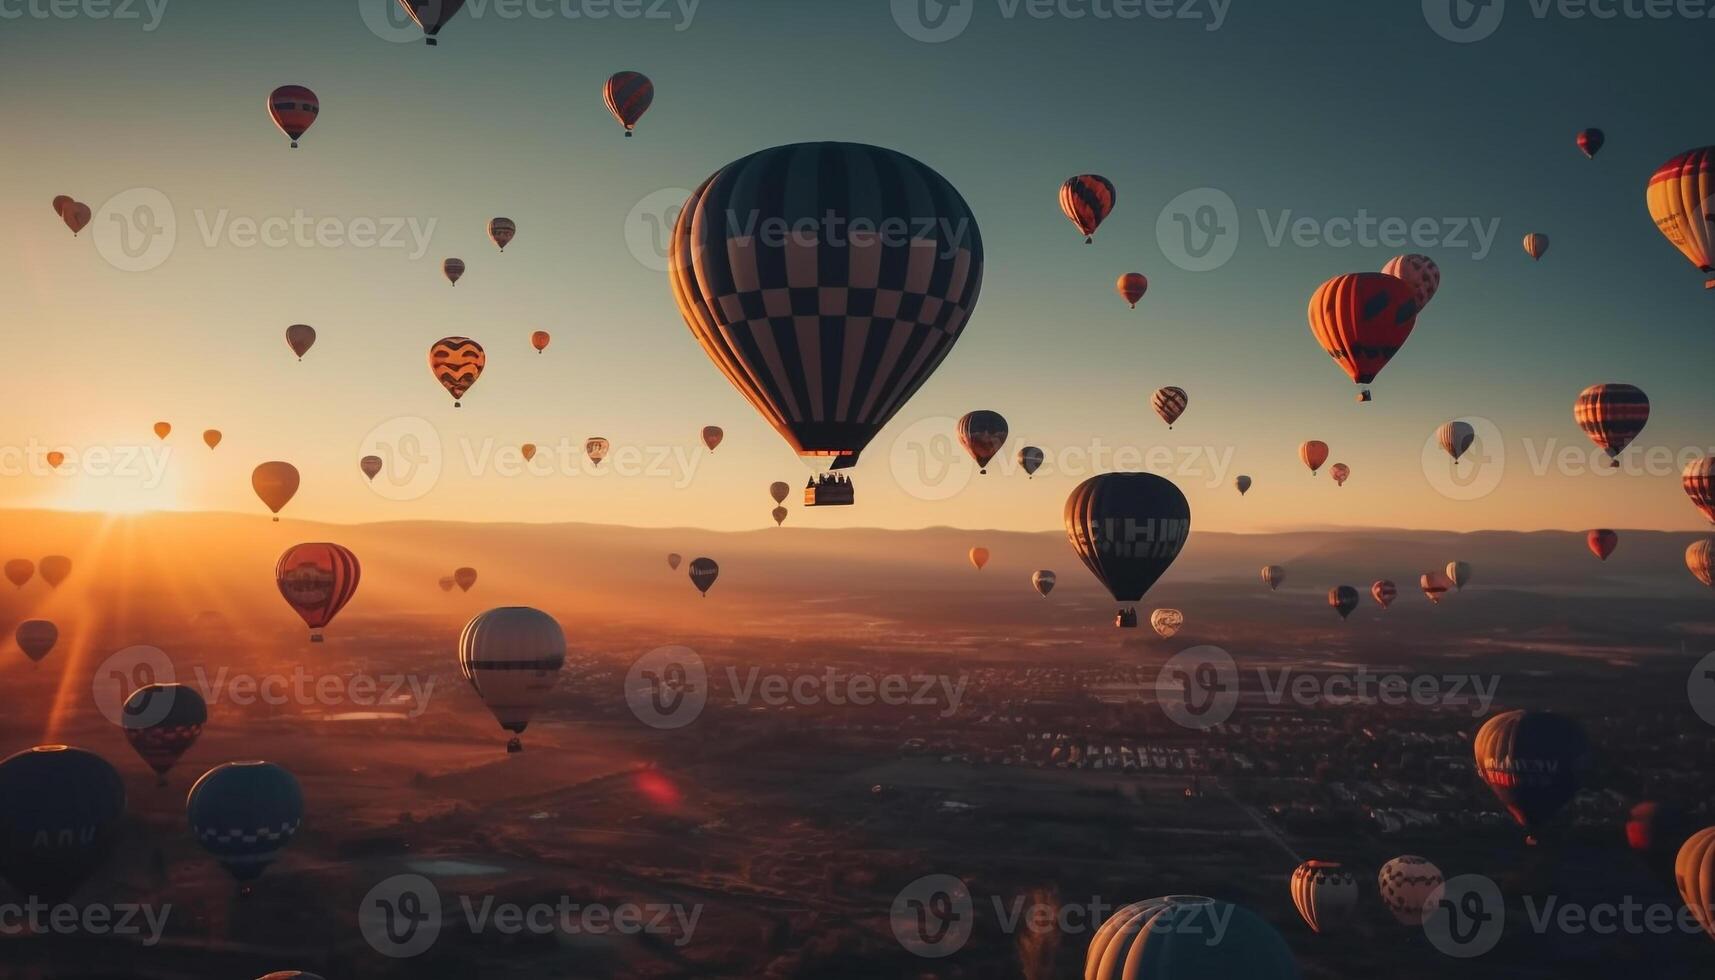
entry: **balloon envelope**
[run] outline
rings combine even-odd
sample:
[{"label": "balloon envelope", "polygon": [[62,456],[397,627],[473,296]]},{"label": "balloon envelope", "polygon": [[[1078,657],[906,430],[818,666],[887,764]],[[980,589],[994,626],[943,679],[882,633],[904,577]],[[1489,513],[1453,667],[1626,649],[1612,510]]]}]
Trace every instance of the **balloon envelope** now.
[{"label": "balloon envelope", "polygon": [[689,577],[698,591],[706,596],[709,589],[715,582],[719,574],[719,566],[714,560],[706,557],[696,557],[689,564]]},{"label": "balloon envelope", "polygon": [[1062,184],[1059,197],[1063,214],[1085,235],[1087,244],[1093,242],[1093,235],[1101,223],[1112,211],[1117,201],[1117,194],[1113,183],[1104,177],[1092,174],[1071,177]]},{"label": "balloon envelope", "polygon": [[1030,477],[1040,468],[1045,460],[1045,455],[1042,449],[1034,446],[1025,446],[1020,449],[1017,455],[1017,460],[1021,469]]},{"label": "balloon envelope", "polygon": [[986,473],[986,465],[1001,449],[1009,434],[1007,421],[998,412],[979,410],[965,414],[957,423],[957,437],[966,451],[978,464],[980,472]]},{"label": "balloon envelope", "polygon": [[289,347],[300,360],[316,341],[316,332],[313,327],[305,324],[293,324],[286,329],[285,336]]},{"label": "balloon envelope", "polygon": [[252,486],[257,495],[275,515],[291,500],[299,488],[300,480],[299,472],[292,464],[280,461],[271,461],[260,464],[252,472]]},{"label": "balloon envelope", "polygon": [[791,486],[787,483],[783,481],[776,481],[770,485],[770,495],[777,504],[782,504],[791,491]]},{"label": "balloon envelope", "polygon": [[1687,566],[1695,578],[1707,587],[1715,588],[1715,540],[1703,539],[1692,543],[1688,548],[1685,557]]},{"label": "balloon envelope", "polygon": [[277,585],[283,597],[311,629],[311,640],[321,640],[321,628],[329,624],[355,593],[361,577],[361,568],[357,558],[349,549],[334,543],[314,542],[295,545],[285,551],[278,560],[275,571]]},{"label": "balloon envelope", "polygon": [[1588,740],[1581,726],[1571,719],[1548,712],[1515,710],[1492,716],[1477,733],[1473,746],[1477,773],[1486,782],[1517,823],[1532,837],[1577,793],[1589,750]]},{"label": "balloon envelope", "polygon": [[194,687],[186,684],[147,684],[136,689],[124,703],[121,724],[128,742],[149,767],[163,777],[199,738],[208,717],[206,701]]},{"label": "balloon envelope", "polygon": [[[461,672],[503,728],[517,735],[523,732],[534,714],[554,688],[565,659],[566,640],[562,628],[552,616],[529,606],[491,608],[467,622],[459,638],[458,653]],[[516,751],[521,747],[516,737],[508,744],[509,751]]]},{"label": "balloon envelope", "polygon": [[477,572],[474,568],[466,566],[455,569],[453,576],[454,581],[461,591],[468,592],[477,579]]},{"label": "balloon envelope", "polygon": [[711,452],[715,450],[724,438],[724,431],[720,426],[705,426],[702,430],[702,438],[706,446]]},{"label": "balloon envelope", "polygon": [[1154,410],[1170,427],[1180,418],[1188,406],[1188,395],[1183,388],[1168,386],[1157,389],[1151,396],[1151,403]]},{"label": "balloon envelope", "polygon": [[260,876],[296,834],[304,816],[304,803],[300,786],[292,774],[274,763],[256,760],[224,763],[205,772],[191,788],[186,805],[187,817],[196,840],[239,882],[249,882]]},{"label": "balloon envelope", "polygon": [[434,343],[429,351],[429,365],[434,376],[454,399],[455,407],[459,407],[461,398],[478,380],[486,363],[486,355],[480,344],[467,337],[446,337]]},{"label": "balloon envelope", "polygon": [[298,140],[313,124],[319,116],[319,100],[313,91],[301,85],[284,85],[273,90],[268,99],[269,114],[278,128],[291,139],[291,146],[295,148]]},{"label": "balloon envelope", "polygon": [[614,74],[604,83],[603,90],[604,101],[610,112],[622,125],[628,138],[632,133],[637,123],[652,104],[654,93],[653,82],[646,76],[636,71],[622,71]]},{"label": "balloon envelope", "polygon": [[1276,590],[1284,581],[1287,571],[1280,565],[1265,565],[1261,571],[1261,578],[1269,587],[1271,591]]},{"label": "balloon envelope", "polygon": [[1441,870],[1426,859],[1415,855],[1402,855],[1386,863],[1379,872],[1378,883],[1381,900],[1387,909],[1402,926],[1421,926],[1426,917],[1424,904],[1445,883]]},{"label": "balloon envelope", "polygon": [[459,12],[466,0],[399,0],[400,5],[412,19],[424,32],[426,45],[438,45],[437,37],[440,30]]},{"label": "balloon envelope", "polygon": [[1062,511],[1068,538],[1076,555],[1119,603],[1136,603],[1172,565],[1188,538],[1191,525],[1190,507],[1182,492],[1170,481],[1148,473],[1111,473],[1090,477],[1073,490]]},{"label": "balloon envelope", "polygon": [[1402,348],[1415,327],[1419,306],[1414,288],[1395,276],[1382,273],[1356,273],[1335,277],[1319,287],[1310,300],[1308,311],[1310,329],[1319,344],[1357,384],[1369,384]]},{"label": "balloon envelope", "polygon": [[1118,279],[1116,285],[1116,290],[1133,310],[1146,293],[1148,288],[1148,280],[1143,274],[1134,272],[1121,275]]},{"label": "balloon envelope", "polygon": [[1328,596],[1328,603],[1338,614],[1342,619],[1346,619],[1358,606],[1360,597],[1358,591],[1354,587],[1342,585],[1330,589]]},{"label": "balloon envelope", "polygon": [[1675,862],[1675,878],[1685,905],[1710,937],[1715,940],[1715,826],[1694,833],[1681,847]]},{"label": "balloon envelope", "polygon": [[1618,457],[1643,430],[1650,416],[1650,403],[1646,393],[1630,384],[1594,384],[1580,393],[1574,407],[1575,420],[1584,433],[1618,465]]},{"label": "balloon envelope", "polygon": [[551,340],[551,335],[545,331],[537,330],[532,333],[531,338],[531,342],[534,349],[540,352],[546,349]]},{"label": "balloon envelope", "polygon": [[1587,544],[1592,553],[1602,561],[1606,561],[1616,549],[1619,539],[1618,533],[1610,529],[1595,529],[1587,532]]},{"label": "balloon envelope", "polygon": [[51,555],[41,559],[39,567],[40,574],[50,587],[56,587],[68,577],[72,568],[72,562],[67,556]]},{"label": "balloon envelope", "polygon": [[990,558],[990,551],[985,547],[974,547],[970,549],[968,556],[970,563],[980,571],[988,562]]},{"label": "balloon envelope", "polygon": [[448,258],[443,261],[442,271],[444,276],[451,284],[456,286],[457,281],[462,277],[466,270],[466,266],[462,259],[456,258]]},{"label": "balloon envelope", "polygon": [[[1709,201],[1715,194],[1715,146],[1689,150],[1674,157],[1659,167],[1649,180],[1646,195],[1648,209],[1659,231],[1701,272],[1707,275],[1715,274],[1715,230],[1708,219]],[[1715,287],[1715,277],[1705,282],[1705,288]]]},{"label": "balloon envelope", "polygon": [[1314,476],[1326,461],[1330,453],[1328,445],[1320,440],[1312,440],[1302,443],[1299,452],[1300,459],[1311,471]]},{"label": "balloon envelope", "polygon": [[16,753],[0,762],[0,875],[22,896],[37,896],[52,902],[64,901],[105,860],[115,844],[127,801],[122,779],[112,765],[95,753],[63,745],[43,745]]},{"label": "balloon envelope", "polygon": [[15,631],[14,638],[22,652],[33,662],[39,662],[50,652],[57,642],[59,635],[58,627],[53,622],[46,620],[33,619],[20,622]]},{"label": "balloon envelope", "polygon": [[503,252],[505,248],[515,237],[517,229],[516,224],[512,219],[504,217],[495,217],[490,220],[487,227],[488,235],[499,250]]},{"label": "balloon envelope", "polygon": [[34,576],[35,566],[33,562],[27,559],[13,559],[6,562],[4,569],[4,573],[7,579],[20,588],[24,585]]},{"label": "balloon envelope", "polygon": [[1412,290],[1419,312],[1427,306],[1438,290],[1441,280],[1441,273],[1436,263],[1428,257],[1420,254],[1407,254],[1398,256],[1389,261],[1381,271],[1385,274],[1391,275],[1406,283]]},{"label": "balloon envelope", "polygon": [[1033,572],[1031,578],[1032,587],[1046,598],[1058,582],[1054,571],[1045,569]]},{"label": "balloon envelope", "polygon": [[1297,980],[1300,974],[1290,948],[1272,926],[1245,908],[1199,896],[1180,895],[1160,898],[1121,907],[1096,930],[1086,953],[1084,980],[1269,980]]},{"label": "balloon envelope", "polygon": [[1311,860],[1303,863],[1295,869],[1290,880],[1290,888],[1293,901],[1301,916],[1315,933],[1334,931],[1349,925],[1358,901],[1358,886],[1355,877],[1337,862]]},{"label": "balloon envelope", "polygon": [[215,449],[222,440],[223,436],[220,430],[210,429],[204,431],[202,435],[203,440],[209,449]]}]

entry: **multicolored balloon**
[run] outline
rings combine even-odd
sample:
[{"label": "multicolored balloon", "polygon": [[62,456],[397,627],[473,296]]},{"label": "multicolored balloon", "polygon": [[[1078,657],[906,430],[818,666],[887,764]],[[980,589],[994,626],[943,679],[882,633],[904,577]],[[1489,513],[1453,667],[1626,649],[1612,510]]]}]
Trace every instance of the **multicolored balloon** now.
[{"label": "multicolored balloon", "polygon": [[1158,389],[1151,395],[1151,404],[1153,409],[1167,424],[1170,430],[1175,422],[1181,417],[1188,406],[1188,395],[1183,388],[1167,386]]},{"label": "multicolored balloon", "polygon": [[121,720],[125,736],[135,751],[157,775],[157,785],[167,785],[166,775],[199,738],[208,717],[206,701],[193,686],[176,683],[157,683],[142,686],[133,691],[124,703]]},{"label": "multicolored balloon", "polygon": [[[1383,273],[1355,273],[1334,277],[1319,287],[1310,300],[1308,311],[1309,326],[1315,339],[1356,384],[1369,385],[1405,344],[1414,329],[1420,308],[1414,288],[1397,277]],[[1367,388],[1359,397],[1360,402],[1370,400]]]},{"label": "multicolored balloon", "polygon": [[1098,175],[1086,174],[1070,178],[1063,183],[1059,195],[1060,205],[1064,214],[1085,236],[1086,244],[1093,243],[1093,236],[1099,226],[1112,211],[1117,201],[1116,189],[1110,180]]},{"label": "multicolored balloon", "polygon": [[1548,712],[1513,710],[1493,716],[1481,727],[1474,739],[1475,770],[1526,833],[1528,843],[1535,844],[1545,824],[1577,793],[1590,748],[1583,728],[1574,720]]},{"label": "multicolored balloon", "polygon": [[1420,314],[1437,293],[1441,280],[1441,273],[1436,263],[1428,257],[1420,254],[1404,254],[1391,259],[1381,271],[1400,279],[1412,288]]},{"label": "multicolored balloon", "polygon": [[1614,467],[1619,467],[1618,457],[1643,430],[1650,416],[1650,401],[1643,391],[1630,384],[1610,383],[1591,386],[1580,393],[1574,407],[1575,421],[1590,439],[1609,456]]},{"label": "multicolored balloon", "polygon": [[586,456],[592,461],[592,465],[599,466],[609,453],[611,449],[611,443],[604,437],[592,437],[586,440],[585,448]]},{"label": "multicolored balloon", "polygon": [[1707,587],[1715,588],[1715,539],[1702,539],[1691,544],[1687,549],[1685,559],[1688,568],[1695,578]]},{"label": "multicolored balloon", "polygon": [[1705,288],[1715,288],[1715,231],[1709,220],[1709,201],[1715,194],[1715,145],[1682,152],[1660,166],[1649,180],[1646,196],[1648,209],[1659,231],[1701,272],[1711,277],[1705,282]]},{"label": "multicolored balloon", "polygon": [[319,100],[313,91],[301,85],[284,85],[275,89],[269,96],[267,106],[271,117],[275,124],[291,141],[291,148],[298,148],[298,140],[313,124],[319,116]]},{"label": "multicolored balloon", "polygon": [[1530,233],[1523,238],[1523,248],[1527,255],[1538,261],[1545,255],[1549,247],[1549,238],[1545,234],[1537,233]]},{"label": "multicolored balloon", "polygon": [[503,254],[506,245],[515,238],[517,230],[516,224],[512,219],[505,217],[494,217],[488,222],[487,232],[491,240]]},{"label": "multicolored balloon", "polygon": [[1335,463],[1331,469],[1331,475],[1337,486],[1343,486],[1350,477],[1351,472],[1350,467],[1343,463]]},{"label": "multicolored balloon", "polygon": [[1474,427],[1469,423],[1462,420],[1455,420],[1444,423],[1438,428],[1436,438],[1442,449],[1457,463],[1474,443],[1476,435]]},{"label": "multicolored balloon", "polygon": [[1452,561],[1446,567],[1446,576],[1454,585],[1456,589],[1462,591],[1463,587],[1470,582],[1472,574],[1472,567],[1468,562],[1460,561]]},{"label": "multicolored balloon", "polygon": [[646,76],[636,71],[622,71],[614,74],[604,83],[603,92],[605,104],[612,115],[623,125],[625,137],[631,137],[637,123],[652,104],[654,93],[653,82]]},{"label": "multicolored balloon", "polygon": [[361,578],[361,567],[356,556],[348,549],[335,543],[316,542],[295,545],[285,551],[277,561],[275,572],[277,586],[288,604],[297,612],[311,630],[310,642],[323,642],[322,629],[327,626],[354,595]]},{"label": "multicolored balloon", "polygon": [[1336,931],[1348,926],[1356,910],[1359,892],[1356,878],[1338,862],[1311,860],[1298,865],[1290,879],[1291,894],[1295,906],[1306,923],[1317,933]]},{"label": "multicolored balloon", "polygon": [[502,727],[513,734],[506,747],[509,754],[523,750],[519,736],[553,689],[565,660],[566,642],[563,630],[554,618],[533,607],[517,606],[491,609],[476,616],[465,625],[458,641],[458,657],[462,673]]},{"label": "multicolored balloon", "polygon": [[1420,576],[1420,588],[1433,603],[1439,605],[1441,601],[1441,597],[1454,588],[1455,584],[1451,578],[1442,571],[1430,571]]},{"label": "multicolored balloon", "polygon": [[1674,876],[1686,908],[1690,909],[1695,919],[1711,938],[1715,940],[1715,827],[1709,827],[1695,833],[1681,846],[1675,861]]},{"label": "multicolored balloon", "polygon": [[1715,457],[1704,457],[1691,461],[1682,474],[1682,485],[1686,495],[1711,524],[1715,524]]},{"label": "multicolored balloon", "polygon": [[986,474],[986,466],[1004,445],[1009,433],[1007,420],[996,411],[978,410],[966,414],[958,420],[956,431],[958,441],[979,466],[979,472]]},{"label": "multicolored balloon", "polygon": [[464,337],[446,337],[432,345],[429,354],[429,365],[434,376],[455,400],[454,407],[461,407],[460,399],[479,379],[486,363],[486,355],[481,345],[472,339]]},{"label": "multicolored balloon", "polygon": [[249,882],[257,879],[294,837],[303,820],[304,806],[301,788],[292,773],[271,762],[254,760],[224,763],[204,773],[193,786],[187,798],[186,810],[191,829],[198,841],[241,885],[241,894],[249,894]]},{"label": "multicolored balloon", "polygon": [[[295,496],[300,484],[300,474],[293,464],[281,461],[269,461],[259,465],[253,470],[252,483],[254,492],[275,515]],[[280,519],[276,516],[272,519],[276,522]]]}]

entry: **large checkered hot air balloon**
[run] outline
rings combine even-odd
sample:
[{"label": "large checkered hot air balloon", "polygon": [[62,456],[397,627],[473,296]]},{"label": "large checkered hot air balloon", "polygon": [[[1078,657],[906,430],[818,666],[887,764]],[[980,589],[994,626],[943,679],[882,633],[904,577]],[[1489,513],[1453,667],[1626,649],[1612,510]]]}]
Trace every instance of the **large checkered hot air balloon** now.
[{"label": "large checkered hot air balloon", "polygon": [[669,261],[670,283],[681,313],[707,356],[801,457],[831,459],[834,468],[848,467],[945,358],[965,326],[982,286],[983,248],[975,217],[953,186],[924,164],[892,150],[852,143],[798,143],[760,151],[719,169],[689,197],[672,231]]},{"label": "large checkered hot air balloon", "polygon": [[329,624],[355,593],[361,577],[361,569],[357,558],[350,550],[340,545],[326,542],[297,544],[285,551],[278,560],[275,571],[277,586],[288,604],[299,614],[311,631],[311,642],[322,642],[322,629]]},{"label": "large checkered hot air balloon", "polygon": [[1650,416],[1650,401],[1643,391],[1629,384],[1610,383],[1593,385],[1581,392],[1574,406],[1575,421],[1588,437],[1609,456],[1614,467],[1619,467],[1618,457],[1643,430]]},{"label": "large checkered hot air balloon", "polygon": [[249,894],[251,883],[272,863],[297,832],[305,814],[301,788],[292,773],[270,761],[250,760],[221,764],[203,774],[192,787],[186,802],[187,818],[198,841],[240,884],[240,894]]}]

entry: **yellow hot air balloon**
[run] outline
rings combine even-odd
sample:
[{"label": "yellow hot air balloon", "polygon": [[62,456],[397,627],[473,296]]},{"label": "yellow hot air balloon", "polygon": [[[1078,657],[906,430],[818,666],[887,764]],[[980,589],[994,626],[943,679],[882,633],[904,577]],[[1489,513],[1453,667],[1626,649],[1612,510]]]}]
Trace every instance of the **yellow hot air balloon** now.
[{"label": "yellow hot air balloon", "polygon": [[990,556],[989,548],[981,547],[973,547],[969,553],[969,561],[980,571],[988,563]]},{"label": "yellow hot air balloon", "polygon": [[[269,461],[259,465],[253,470],[252,485],[256,494],[275,515],[293,498],[300,485],[300,474],[293,464],[281,461]],[[280,520],[276,515],[273,521]]]},{"label": "yellow hot air balloon", "polygon": [[1715,146],[1708,146],[1680,153],[1658,168],[1649,181],[1646,196],[1648,209],[1658,229],[1699,271],[1711,277],[1705,283],[1705,288],[1715,288],[1715,228],[1710,221],[1710,200],[1715,194]]},{"label": "yellow hot air balloon", "polygon": [[214,429],[208,429],[203,432],[202,437],[205,443],[211,450],[217,447],[223,437],[221,431]]}]

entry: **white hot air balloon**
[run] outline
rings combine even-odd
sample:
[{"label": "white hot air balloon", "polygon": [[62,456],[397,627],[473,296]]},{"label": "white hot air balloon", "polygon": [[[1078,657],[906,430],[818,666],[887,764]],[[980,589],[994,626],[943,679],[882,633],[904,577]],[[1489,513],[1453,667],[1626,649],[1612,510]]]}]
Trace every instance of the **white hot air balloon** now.
[{"label": "white hot air balloon", "polygon": [[461,671],[504,729],[514,733],[508,744],[508,753],[521,751],[521,741],[515,736],[524,731],[532,715],[552,691],[565,660],[566,636],[557,622],[546,613],[528,606],[494,608],[477,615],[465,626],[459,638],[458,653]]}]

